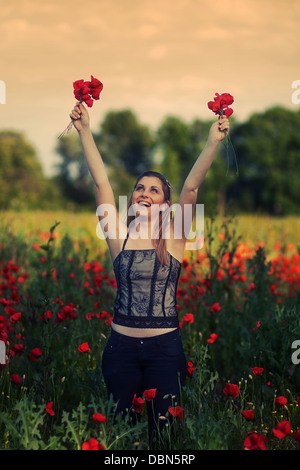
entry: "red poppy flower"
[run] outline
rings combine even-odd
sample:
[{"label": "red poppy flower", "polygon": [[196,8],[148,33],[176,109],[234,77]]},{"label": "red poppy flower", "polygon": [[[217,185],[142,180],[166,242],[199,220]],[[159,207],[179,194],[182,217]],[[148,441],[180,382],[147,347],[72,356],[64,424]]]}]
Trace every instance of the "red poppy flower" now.
[{"label": "red poppy flower", "polygon": [[16,355],[20,356],[24,352],[24,348],[23,344],[15,344],[12,349]]},{"label": "red poppy flower", "polygon": [[194,370],[194,365],[192,361],[188,361],[187,364],[187,369],[188,377],[192,378]]},{"label": "red poppy flower", "polygon": [[[92,107],[94,100],[99,100],[101,92],[103,88],[103,84],[97,79],[92,76],[90,81],[84,81],[83,79],[77,80],[73,83],[73,92],[76,99],[80,102],[84,102],[88,107]],[[62,133],[59,137],[60,138],[69,133],[73,125],[73,120]]]},{"label": "red poppy flower", "polygon": [[78,346],[78,351],[81,352],[90,352],[90,348],[88,344],[88,342],[86,342],[82,343],[82,344]]},{"label": "red poppy flower", "polygon": [[[233,96],[228,93],[224,93],[220,95],[219,93],[215,93],[215,96],[213,101],[209,101],[208,104],[208,108],[213,111],[216,115],[223,116],[225,115],[227,119],[228,118],[233,114],[233,109],[228,107],[234,102],[234,100]],[[238,176],[238,167],[235,152],[234,153],[235,158],[236,162],[237,174]],[[228,135],[226,133],[227,143],[231,141]],[[227,151],[227,158],[228,156],[228,149]]]},{"label": "red poppy flower", "polygon": [[240,392],[239,387],[235,384],[228,383],[223,390],[223,392],[226,396],[230,396],[234,397],[234,398],[238,396]]},{"label": "red poppy flower", "polygon": [[31,361],[35,361],[41,357],[42,355],[42,350],[39,348],[35,348],[30,352],[29,357]]},{"label": "red poppy flower", "polygon": [[263,375],[262,374],[264,370],[264,368],[258,367],[254,367],[253,366],[252,371],[255,376]]},{"label": "red poppy flower", "polygon": [[273,433],[278,439],[282,439],[291,433],[291,430],[289,421],[283,421],[278,423],[277,422],[276,428],[274,428],[272,429]]},{"label": "red poppy flower", "polygon": [[254,418],[254,411],[252,410],[245,410],[241,413],[244,418],[248,421],[252,421]]},{"label": "red poppy flower", "polygon": [[141,398],[136,397],[136,395],[135,393],[132,403],[133,407],[137,414],[141,413],[143,410],[144,400]]},{"label": "red poppy flower", "polygon": [[93,100],[97,100],[100,98],[100,94],[103,88],[103,84],[97,79],[91,76],[91,81],[78,80],[73,83],[73,89],[74,95],[77,100],[81,102],[85,102],[89,108],[93,106]]},{"label": "red poppy flower", "polygon": [[221,94],[215,93],[214,101],[209,101],[208,104],[208,108],[214,112],[214,113],[219,115],[221,116],[225,114],[227,118],[228,117],[233,113],[232,109],[227,107],[230,105],[234,102],[234,100],[233,96],[228,93],[225,93]]},{"label": "red poppy flower", "polygon": [[283,396],[280,396],[275,398],[275,403],[279,405],[283,406],[287,404],[287,398]]},{"label": "red poppy flower", "polygon": [[53,401],[52,401],[47,404],[45,409],[47,413],[51,415],[52,416],[56,415],[55,414],[55,413],[52,408],[53,404]]},{"label": "red poppy flower", "polygon": [[244,442],[244,448],[247,450],[254,450],[258,449],[262,450],[266,450],[266,448],[265,444],[267,440],[268,439],[264,436],[260,434],[258,434],[254,433],[256,434],[252,434],[247,437]]},{"label": "red poppy flower", "polygon": [[174,406],[176,407],[170,407],[168,410],[168,411],[173,417],[177,417],[181,420],[184,420],[184,410],[183,408],[179,406]]},{"label": "red poppy flower", "polygon": [[105,450],[105,447],[99,443],[96,439],[92,438],[90,438],[90,439],[82,444],[82,450]]},{"label": "red poppy flower", "polygon": [[218,337],[218,335],[214,333],[211,334],[209,339],[207,339],[207,342],[211,344],[215,342],[216,342],[216,341]]},{"label": "red poppy flower", "polygon": [[191,313],[186,313],[183,317],[183,322],[186,324],[192,324],[194,321],[194,315]]},{"label": "red poppy flower", "polygon": [[228,119],[233,113],[233,112],[232,108],[228,108],[224,110],[224,114]]},{"label": "red poppy flower", "polygon": [[210,311],[213,312],[219,312],[221,309],[220,304],[217,302],[215,303],[210,307]]},{"label": "red poppy flower", "polygon": [[107,422],[107,420],[105,416],[103,414],[99,413],[94,413],[92,417],[94,421],[101,422],[101,423],[103,422]]},{"label": "red poppy flower", "polygon": [[10,316],[10,320],[12,323],[16,323],[20,321],[21,319],[21,312],[18,312],[14,313],[14,314]]},{"label": "red poppy flower", "polygon": [[50,320],[52,317],[52,312],[50,310],[46,310],[48,311],[42,313],[39,318],[39,320],[43,322],[44,321]]},{"label": "red poppy flower", "polygon": [[296,431],[294,434],[294,438],[300,445],[300,431]]},{"label": "red poppy flower", "polygon": [[19,385],[20,384],[22,380],[20,376],[17,374],[11,374],[10,377],[11,382],[16,385]]},{"label": "red poppy flower", "polygon": [[146,401],[150,401],[154,399],[156,394],[156,390],[158,389],[154,388],[156,389],[149,389],[144,391],[143,395]]}]

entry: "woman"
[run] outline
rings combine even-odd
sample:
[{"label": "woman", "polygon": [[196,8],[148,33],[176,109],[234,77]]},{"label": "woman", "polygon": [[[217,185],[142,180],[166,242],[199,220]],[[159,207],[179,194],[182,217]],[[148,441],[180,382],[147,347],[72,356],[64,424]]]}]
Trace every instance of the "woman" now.
[{"label": "woman", "polygon": [[123,224],[119,220],[114,197],[103,162],[90,131],[88,113],[83,103],[77,103],[70,116],[79,134],[87,164],[96,186],[96,199],[98,208],[110,208],[110,214],[108,218],[99,215],[111,255],[117,283],[117,294],[114,307],[115,312],[111,328],[111,335],[103,352],[102,369],[108,392],[118,404],[117,411],[124,412],[132,407],[134,397],[142,397],[145,390],[156,389],[154,402],[147,402],[150,443],[158,442],[160,435],[159,430],[169,407],[179,403],[181,389],[187,373],[187,366],[179,331],[178,315],[176,308],[176,289],[184,254],[185,238],[189,231],[183,225],[185,208],[195,206],[199,187],[210,167],[219,144],[225,138],[225,131],[229,132],[229,123],[226,117],[219,118],[211,127],[206,145],[188,175],[181,191],[176,210],[180,210],[181,218],[176,218],[176,212],[172,219],[166,216],[171,205],[171,186],[162,174],[154,172],[146,172],[138,178],[129,202],[127,224]]}]

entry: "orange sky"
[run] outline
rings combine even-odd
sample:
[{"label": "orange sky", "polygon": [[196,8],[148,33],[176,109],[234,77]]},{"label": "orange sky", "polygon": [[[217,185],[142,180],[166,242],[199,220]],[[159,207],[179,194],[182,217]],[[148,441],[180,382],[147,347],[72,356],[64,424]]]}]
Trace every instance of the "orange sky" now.
[{"label": "orange sky", "polygon": [[37,149],[46,174],[51,174],[53,163],[58,161],[55,151],[57,137],[69,122],[69,115],[74,103],[72,83],[79,78],[89,79],[91,74],[105,83],[101,98],[91,110],[92,127],[96,129],[108,110],[129,108],[135,111],[140,121],[156,128],[168,114],[176,115],[189,122],[196,117],[207,119],[213,117],[206,104],[216,92],[229,92],[235,97],[234,110],[236,119],[243,121],[252,113],[277,104],[296,110],[299,106],[291,103],[292,82],[300,79],[300,0],[223,0],[65,0],[46,2],[27,0],[13,0],[0,8],[0,79],[6,83],[6,104],[0,104],[0,129],[13,128],[24,132]]}]

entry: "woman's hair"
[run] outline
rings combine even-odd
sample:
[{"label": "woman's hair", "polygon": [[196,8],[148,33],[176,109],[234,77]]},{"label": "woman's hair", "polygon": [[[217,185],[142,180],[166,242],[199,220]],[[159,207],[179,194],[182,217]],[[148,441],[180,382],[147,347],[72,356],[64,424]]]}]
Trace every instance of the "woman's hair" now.
[{"label": "woman's hair", "polygon": [[[135,183],[134,188],[136,188],[140,180],[144,177],[154,177],[158,178],[161,182],[164,195],[164,200],[169,203],[170,207],[172,204],[172,187],[168,180],[161,173],[154,171],[151,170],[143,172],[141,175],[139,175]],[[162,237],[163,226],[162,221],[162,214],[160,211],[159,216],[159,231],[158,238],[154,238],[153,240],[157,255],[162,265],[163,264],[168,264],[169,260],[166,244],[166,239]],[[134,220],[134,215],[127,215],[127,226],[128,228],[132,220]],[[128,203],[128,209],[132,205],[132,201],[133,193],[132,193]]]}]

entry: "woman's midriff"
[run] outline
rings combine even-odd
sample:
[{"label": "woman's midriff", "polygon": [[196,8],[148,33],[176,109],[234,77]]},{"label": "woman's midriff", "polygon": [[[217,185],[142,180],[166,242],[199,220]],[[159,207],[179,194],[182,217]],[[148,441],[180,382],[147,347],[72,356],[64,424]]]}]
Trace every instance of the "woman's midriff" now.
[{"label": "woman's midriff", "polygon": [[113,330],[117,332],[118,333],[128,336],[140,338],[138,337],[149,337],[156,336],[176,330],[178,328],[157,328],[147,329],[135,328],[127,327],[115,324],[112,322],[111,326]]}]

